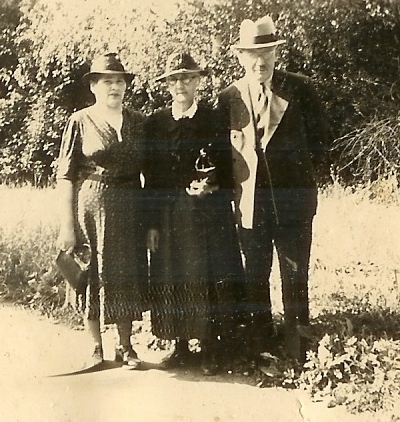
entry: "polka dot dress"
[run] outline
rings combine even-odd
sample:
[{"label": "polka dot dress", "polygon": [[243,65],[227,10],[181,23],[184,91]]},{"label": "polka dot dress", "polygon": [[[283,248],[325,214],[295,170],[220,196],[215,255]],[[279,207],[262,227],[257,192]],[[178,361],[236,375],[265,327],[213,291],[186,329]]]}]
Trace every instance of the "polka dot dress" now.
[{"label": "polka dot dress", "polygon": [[147,263],[145,241],[145,218],[143,194],[140,181],[143,141],[142,118],[140,113],[124,110],[120,141],[115,130],[104,120],[95,115],[90,107],[73,114],[69,120],[63,135],[58,166],[57,178],[70,180],[76,187],[76,227],[80,244],[89,243],[92,250],[89,282],[84,303],[86,316],[90,319],[104,319],[104,324],[124,320],[140,319],[143,309],[142,298],[147,276]]}]

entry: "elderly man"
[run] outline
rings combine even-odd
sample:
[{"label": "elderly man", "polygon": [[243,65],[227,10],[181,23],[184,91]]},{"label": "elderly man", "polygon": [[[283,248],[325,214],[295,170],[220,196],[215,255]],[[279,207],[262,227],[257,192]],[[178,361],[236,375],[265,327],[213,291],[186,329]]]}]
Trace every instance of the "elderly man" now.
[{"label": "elderly man", "polygon": [[235,210],[246,267],[248,292],[247,300],[248,312],[251,318],[249,334],[251,351],[257,357],[262,350],[272,350],[274,332],[272,320],[269,279],[271,270],[274,243],[279,259],[284,309],[285,331],[285,347],[287,355],[301,361],[305,360],[306,340],[301,334],[309,323],[308,284],[308,272],[312,235],[312,221],[317,208],[316,166],[321,164],[327,139],[327,132],[322,107],[310,80],[303,76],[275,69],[277,46],[285,42],[277,37],[274,23],[269,15],[254,22],[248,19],[242,22],[240,30],[240,42],[232,47],[245,71],[245,76],[222,91],[219,98],[219,106],[223,127],[230,136],[235,184]]}]

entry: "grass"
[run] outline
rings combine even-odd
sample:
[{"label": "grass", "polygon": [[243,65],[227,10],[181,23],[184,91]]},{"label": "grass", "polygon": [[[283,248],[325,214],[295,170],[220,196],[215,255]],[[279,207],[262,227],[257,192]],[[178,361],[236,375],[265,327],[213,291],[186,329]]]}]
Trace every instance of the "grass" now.
[{"label": "grass", "polygon": [[316,317],[321,311],[330,310],[337,305],[329,299],[327,303],[324,298],[330,299],[334,296],[342,295],[348,299],[367,299],[370,307],[384,307],[398,311],[399,303],[399,294],[398,275],[400,268],[400,202],[394,194],[383,191],[381,197],[370,199],[376,185],[369,189],[358,189],[354,193],[334,185],[321,195],[319,210],[315,220],[315,237],[313,246],[310,277],[312,312]]},{"label": "grass", "polygon": [[[314,221],[314,237],[310,267],[310,306],[314,328],[313,347],[308,364],[299,379],[285,362],[286,380],[306,388],[315,396],[325,396],[332,405],[345,404],[354,412],[384,410],[387,418],[374,420],[395,420],[391,393],[399,393],[400,320],[399,316],[400,290],[400,197],[397,192],[397,183],[390,179],[375,182],[366,187],[344,188],[337,181],[320,193],[318,212]],[[57,233],[57,197],[54,189],[35,189],[27,186],[12,188],[0,185],[0,193],[3,205],[0,210],[0,297],[35,308],[48,315],[55,316],[63,315],[62,307],[65,296],[65,286],[55,267],[54,260],[56,252],[54,245]],[[282,313],[279,273],[275,259],[271,281],[274,314]]]},{"label": "grass", "polygon": [[39,308],[44,312],[48,313],[61,306],[65,289],[57,272],[54,261],[56,251],[55,246],[55,241],[57,230],[57,201],[54,189],[35,189],[27,186],[16,188],[0,186],[0,194],[3,205],[0,210],[0,295],[5,299]]},{"label": "grass", "polygon": [[[320,193],[318,210],[314,222],[314,235],[310,267],[310,302],[312,316],[316,318],[322,313],[336,311],[341,296],[345,300],[367,300],[371,307],[383,306],[398,311],[400,291],[400,199],[387,182],[381,182],[380,187],[377,183],[367,188],[349,189],[335,183]],[[275,309],[281,311],[279,272],[275,261],[272,277],[273,300]]]},{"label": "grass", "polygon": [[[316,318],[322,313],[333,312],[337,309],[341,301],[368,301],[369,307],[383,307],[393,310],[398,310],[400,293],[400,200],[392,184],[384,182],[365,188],[351,189],[342,187],[337,182],[320,193],[318,212],[314,221],[314,236],[310,268],[310,300],[312,316]],[[56,190],[52,189],[36,189],[28,186],[15,188],[0,186],[0,194],[3,205],[0,209],[0,254],[3,264],[0,273],[0,284],[4,287],[4,283],[15,284],[15,280],[10,279],[11,273],[18,274],[20,283],[28,282],[34,288],[33,280],[37,280],[38,276],[54,274],[55,241],[58,227]],[[273,305],[276,313],[282,312],[279,273],[275,259],[272,278]]]}]

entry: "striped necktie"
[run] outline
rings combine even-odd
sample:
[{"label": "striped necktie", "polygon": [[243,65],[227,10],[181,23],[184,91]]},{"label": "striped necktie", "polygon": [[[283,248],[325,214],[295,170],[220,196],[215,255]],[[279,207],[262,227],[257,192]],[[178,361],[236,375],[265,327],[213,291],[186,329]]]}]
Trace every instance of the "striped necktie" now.
[{"label": "striped necktie", "polygon": [[254,111],[257,134],[256,138],[257,147],[261,147],[261,140],[264,135],[266,127],[265,121],[267,109],[268,102],[268,98],[265,91],[265,87],[263,84],[259,84],[256,96],[256,100],[254,106]]}]

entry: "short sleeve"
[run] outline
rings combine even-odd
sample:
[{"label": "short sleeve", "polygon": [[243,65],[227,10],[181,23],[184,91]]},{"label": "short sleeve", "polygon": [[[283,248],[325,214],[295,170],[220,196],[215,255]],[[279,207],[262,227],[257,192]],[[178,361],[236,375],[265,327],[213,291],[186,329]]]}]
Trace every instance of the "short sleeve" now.
[{"label": "short sleeve", "polygon": [[71,116],[67,123],[62,136],[60,152],[57,162],[57,179],[65,179],[73,181],[73,182],[77,180],[78,172],[78,161],[81,154],[82,147],[81,146],[81,140],[78,121],[72,116]]}]

